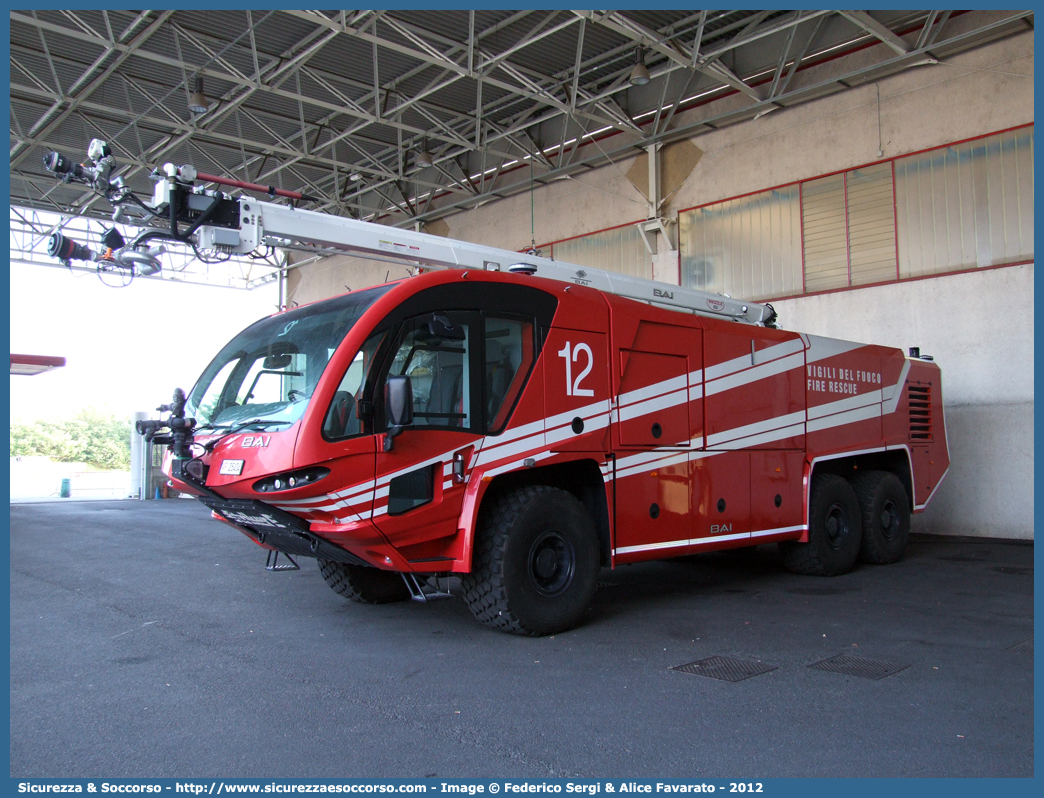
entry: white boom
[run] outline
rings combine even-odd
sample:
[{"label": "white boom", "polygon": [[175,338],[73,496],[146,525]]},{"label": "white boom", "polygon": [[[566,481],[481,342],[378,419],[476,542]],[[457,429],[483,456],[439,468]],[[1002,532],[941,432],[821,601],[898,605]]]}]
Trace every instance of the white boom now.
[{"label": "white boom", "polygon": [[[453,268],[524,273],[595,288],[613,294],[694,313],[761,325],[772,324],[776,314],[770,305],[739,301],[724,295],[686,288],[536,256],[277,204],[241,196],[233,199],[239,206],[239,228],[202,224],[196,232],[199,248],[241,254],[249,253],[261,245],[301,249],[303,245],[396,261],[429,269]],[[157,209],[167,207],[176,185],[191,186],[198,173],[192,166],[177,167],[167,163],[155,188],[152,206]],[[192,193],[211,195],[197,186]]]},{"label": "white boom", "polygon": [[248,198],[240,198],[240,230],[202,226],[199,231],[201,248],[217,247],[237,253],[250,252],[260,244],[295,247],[304,244],[384,259],[391,258],[427,269],[453,268],[524,273],[595,288],[609,293],[704,315],[723,317],[754,324],[770,323],[775,314],[770,306],[736,300],[723,295],[681,287],[527,254],[280,205]]},{"label": "white boom", "polygon": [[[105,196],[114,207],[113,221],[133,224],[129,215],[140,215],[126,200],[132,200],[152,217],[145,224],[153,228],[142,233],[128,246],[114,227],[103,236],[104,250],[96,252],[54,233],[48,242],[48,254],[68,265],[72,259],[99,262],[98,268],[122,268],[132,275],[159,272],[161,247],[146,246],[150,240],[169,240],[207,250],[248,255],[262,245],[295,249],[334,250],[433,269],[452,268],[516,272],[590,287],[620,296],[702,315],[722,317],[751,324],[773,325],[776,315],[771,305],[739,301],[724,295],[691,289],[511,251],[260,201],[248,196],[232,197],[194,183],[198,180],[302,200],[313,199],[300,193],[200,173],[191,165],[166,164],[151,175],[157,180],[150,206],[136,198],[120,177],[109,180],[115,162],[105,141],[93,140],[88,150],[89,163],[74,167],[56,151],[44,158],[45,167],[67,182],[83,182]],[[169,232],[159,228],[156,221],[170,217]],[[190,224],[182,233],[178,222]]]}]

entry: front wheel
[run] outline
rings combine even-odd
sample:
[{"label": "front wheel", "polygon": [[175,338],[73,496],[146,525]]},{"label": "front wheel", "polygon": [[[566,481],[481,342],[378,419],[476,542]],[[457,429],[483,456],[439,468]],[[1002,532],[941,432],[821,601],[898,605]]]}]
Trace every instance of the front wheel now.
[{"label": "front wheel", "polygon": [[483,517],[476,536],[471,573],[462,579],[463,596],[474,616],[484,624],[511,633],[535,636],[555,633],[573,627],[593,601],[600,564],[597,537],[592,520],[580,502],[568,492],[547,486],[526,486],[495,498]]},{"label": "front wheel", "polygon": [[352,601],[368,604],[380,604],[404,601],[410,598],[410,592],[401,575],[397,572],[385,571],[371,567],[318,559],[321,574],[329,586],[338,594]]},{"label": "front wheel", "polygon": [[862,532],[862,515],[858,498],[850,483],[841,476],[823,473],[814,476],[809,509],[809,530],[807,543],[788,542],[779,544],[785,567],[794,573],[824,576],[835,576],[849,571],[855,564],[860,552]]}]

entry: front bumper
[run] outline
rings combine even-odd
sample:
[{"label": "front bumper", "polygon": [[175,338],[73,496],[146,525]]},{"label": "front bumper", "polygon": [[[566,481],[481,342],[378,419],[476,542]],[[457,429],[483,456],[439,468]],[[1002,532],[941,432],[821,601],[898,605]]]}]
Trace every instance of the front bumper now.
[{"label": "front bumper", "polygon": [[216,498],[209,496],[198,496],[198,500],[229,523],[240,529],[259,542],[283,553],[298,556],[312,557],[351,564],[368,566],[372,564],[312,533],[307,522],[282,510],[257,500]]}]

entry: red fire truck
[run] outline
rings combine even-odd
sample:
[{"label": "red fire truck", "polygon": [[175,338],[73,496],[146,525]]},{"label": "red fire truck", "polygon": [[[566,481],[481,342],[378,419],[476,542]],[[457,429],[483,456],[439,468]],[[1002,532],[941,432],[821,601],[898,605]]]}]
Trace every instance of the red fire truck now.
[{"label": "red fire truck", "polygon": [[[910,516],[925,507],[949,468],[939,367],[917,353],[776,329],[772,307],[487,247],[211,192],[217,209],[191,230],[195,241],[246,253],[261,243],[342,250],[417,265],[418,275],[278,313],[247,328],[220,351],[187,396],[177,393],[170,418],[144,430],[172,447],[164,466],[177,490],[195,494],[219,518],[272,552],[316,558],[325,581],[341,596],[367,604],[421,598],[442,592],[440,578],[458,574],[463,598],[479,621],[505,631],[537,636],[574,626],[592,600],[600,567],[778,542],[787,568],[802,574],[837,575],[862,562],[891,564],[901,557],[910,532]],[[150,206],[157,212],[194,218],[182,195],[201,195],[192,170],[168,166]],[[145,257],[140,244],[129,263]]]}]

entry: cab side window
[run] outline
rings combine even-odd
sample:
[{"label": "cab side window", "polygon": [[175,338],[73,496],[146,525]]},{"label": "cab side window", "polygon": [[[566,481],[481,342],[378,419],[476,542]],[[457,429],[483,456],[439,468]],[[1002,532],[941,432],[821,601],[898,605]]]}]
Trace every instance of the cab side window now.
[{"label": "cab side window", "polygon": [[368,338],[353,359],[335,393],[324,420],[323,429],[324,437],[331,440],[341,439],[369,433],[368,420],[359,416],[357,403],[362,399],[361,394],[365,386],[367,377],[375,360],[375,355],[385,333],[381,332]]},{"label": "cab side window", "polygon": [[485,317],[484,322],[485,352],[485,408],[488,431],[494,435],[502,431],[518,397],[534,361],[533,321],[507,318]]},{"label": "cab side window", "polygon": [[433,427],[468,430],[475,426],[475,409],[472,400],[472,380],[471,365],[473,344],[472,325],[457,319],[452,325],[455,337],[447,337],[431,326],[432,316],[426,316],[406,323],[401,331],[389,370],[389,375],[405,375],[411,378],[414,407],[414,428]]}]

